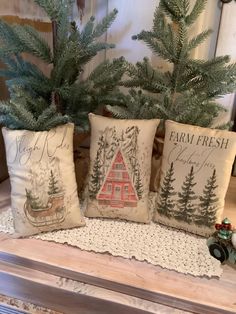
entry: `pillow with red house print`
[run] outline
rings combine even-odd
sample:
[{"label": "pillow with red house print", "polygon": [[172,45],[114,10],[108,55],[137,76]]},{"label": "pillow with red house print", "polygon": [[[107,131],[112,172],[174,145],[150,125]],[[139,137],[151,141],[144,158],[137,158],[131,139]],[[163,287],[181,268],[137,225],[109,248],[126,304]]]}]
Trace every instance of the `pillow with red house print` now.
[{"label": "pillow with red house print", "polygon": [[89,187],[89,192],[87,206],[85,215],[89,217],[100,217],[117,218],[146,223],[150,223],[151,217],[148,205],[149,188],[151,168],[151,161],[153,142],[159,120],[155,119],[151,120],[125,120],[115,119],[89,114],[91,126],[90,166]]},{"label": "pillow with red house print", "polygon": [[165,126],[165,137],[163,155],[161,170],[161,179],[156,206],[155,221],[163,224],[181,229],[204,236],[208,236],[214,232],[215,223],[221,221],[224,207],[224,201],[230,178],[233,164],[236,152],[236,133],[223,130],[212,129],[178,123],[171,121],[166,121]]}]

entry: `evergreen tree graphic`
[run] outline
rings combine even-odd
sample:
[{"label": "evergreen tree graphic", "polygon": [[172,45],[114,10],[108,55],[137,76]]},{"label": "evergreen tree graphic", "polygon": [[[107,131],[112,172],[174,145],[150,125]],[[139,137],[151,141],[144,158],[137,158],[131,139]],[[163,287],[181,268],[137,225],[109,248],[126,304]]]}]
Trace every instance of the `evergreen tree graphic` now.
[{"label": "evergreen tree graphic", "polygon": [[39,197],[33,194],[34,193],[30,190],[27,190],[26,188],[26,194],[27,200],[29,203],[32,210],[35,210],[40,209],[44,207],[39,199]]},{"label": "evergreen tree graphic", "polygon": [[141,199],[142,198],[143,188],[142,182],[140,174],[140,171],[138,163],[136,164],[135,175],[134,177],[135,179],[134,185],[139,199]]},{"label": "evergreen tree graphic", "polygon": [[172,162],[170,167],[167,171],[162,183],[160,187],[160,196],[158,204],[157,202],[158,208],[157,210],[160,215],[164,215],[168,217],[171,217],[171,213],[175,205],[173,199],[171,199],[175,194],[176,196],[176,192],[174,192],[173,183],[176,179],[172,176],[174,176],[174,171],[173,162]]},{"label": "evergreen tree graphic", "polygon": [[49,195],[53,195],[58,193],[62,191],[61,190],[59,186],[58,182],[55,177],[52,170],[50,171],[49,184],[49,188],[48,193]]},{"label": "evergreen tree graphic", "polygon": [[138,146],[138,136],[140,131],[138,127],[136,126],[133,126],[126,128],[121,137],[124,140],[121,142],[123,153],[124,151],[127,160],[128,160],[132,170],[131,173],[131,177],[134,184],[135,185],[137,180],[136,177],[138,165],[137,155],[139,147]]},{"label": "evergreen tree graphic", "polygon": [[103,174],[101,168],[101,162],[100,157],[101,159],[101,152],[99,148],[96,154],[96,157],[94,161],[92,173],[90,179],[89,189],[89,193],[90,197],[95,198],[101,186],[101,180],[103,176]]},{"label": "evergreen tree graphic", "polygon": [[193,219],[192,216],[193,213],[196,209],[195,205],[191,202],[197,199],[197,195],[196,197],[194,190],[193,192],[193,187],[197,184],[195,183],[194,182],[194,170],[193,165],[188,175],[186,176],[182,186],[182,192],[178,192],[178,209],[180,210],[175,213],[175,218],[180,221],[184,221],[188,223],[191,223]]},{"label": "evergreen tree graphic", "polygon": [[219,200],[216,197],[215,191],[218,186],[217,184],[216,186],[216,170],[214,169],[211,177],[208,179],[206,184],[203,190],[203,195],[199,197],[200,201],[199,205],[200,209],[199,214],[196,218],[195,222],[198,226],[199,225],[210,227],[216,222],[216,213],[217,209],[216,202]]}]

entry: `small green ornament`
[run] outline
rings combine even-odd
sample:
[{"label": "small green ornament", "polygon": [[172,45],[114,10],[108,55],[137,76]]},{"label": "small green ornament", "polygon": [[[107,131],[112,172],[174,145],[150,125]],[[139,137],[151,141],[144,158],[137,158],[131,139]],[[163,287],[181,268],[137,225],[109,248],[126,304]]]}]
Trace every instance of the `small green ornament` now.
[{"label": "small green ornament", "polygon": [[223,219],[218,232],[218,237],[222,239],[227,240],[231,239],[232,233],[231,223],[230,222],[228,218],[224,218],[226,219]]},{"label": "small green ornament", "polygon": [[222,224],[226,225],[230,225],[231,223],[228,218],[224,218],[226,219],[223,219]]}]

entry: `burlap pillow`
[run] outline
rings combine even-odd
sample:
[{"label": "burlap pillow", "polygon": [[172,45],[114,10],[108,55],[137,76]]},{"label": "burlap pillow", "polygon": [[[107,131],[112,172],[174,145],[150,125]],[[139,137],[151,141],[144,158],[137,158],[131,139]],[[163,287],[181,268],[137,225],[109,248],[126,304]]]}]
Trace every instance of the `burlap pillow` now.
[{"label": "burlap pillow", "polygon": [[157,210],[155,216],[155,220],[166,225],[176,227],[187,231],[206,236],[212,233],[214,229],[214,225],[218,220],[220,223],[224,205],[224,200],[230,178],[233,163],[236,151],[236,133],[220,130],[211,129],[181,124],[171,121],[167,121],[161,172],[161,182],[157,204]]},{"label": "burlap pillow", "polygon": [[73,124],[68,124],[54,128],[50,131],[36,132],[25,130],[11,130],[4,128],[2,129],[6,150],[8,169],[10,177],[11,187],[11,206],[13,214],[16,234],[22,236],[32,235],[40,232],[81,226],[85,224],[80,209],[75,178],[73,158],[73,132],[74,128]]},{"label": "burlap pillow", "polygon": [[90,113],[89,117],[91,125],[91,138],[90,157],[91,163],[90,167],[89,194],[87,208],[84,214],[89,217],[103,217],[118,218],[140,222],[148,223],[151,219],[148,206],[149,185],[150,181],[151,161],[153,142],[156,130],[160,120],[120,120],[98,116]]}]

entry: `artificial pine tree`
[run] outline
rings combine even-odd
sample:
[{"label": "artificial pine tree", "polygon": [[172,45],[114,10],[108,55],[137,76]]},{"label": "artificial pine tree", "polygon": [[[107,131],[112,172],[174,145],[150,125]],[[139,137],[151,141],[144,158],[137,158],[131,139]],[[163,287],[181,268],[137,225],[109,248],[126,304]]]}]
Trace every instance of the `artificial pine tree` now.
[{"label": "artificial pine tree", "polygon": [[198,198],[196,197],[194,190],[193,192],[193,188],[196,184],[194,181],[194,169],[192,165],[190,172],[185,178],[185,180],[183,183],[182,188],[181,186],[182,191],[178,193],[178,210],[175,214],[175,218],[178,220],[188,222],[186,223],[191,223],[193,219],[193,218],[192,214],[195,212],[196,208],[195,204],[191,203]]},{"label": "artificial pine tree", "polygon": [[196,0],[192,9],[190,9],[190,0],[160,0],[159,6],[155,11],[152,30],[148,31],[143,31],[132,39],[140,40],[147,44],[154,53],[170,65],[171,70],[164,71],[153,67],[148,59],[144,58],[142,62],[138,62],[136,66],[130,64],[128,70],[129,79],[123,82],[123,85],[131,89],[128,96],[123,101],[123,106],[107,106],[108,110],[115,116],[119,118],[128,118],[149,119],[155,117],[165,119],[170,119],[178,122],[206,127],[211,126],[214,119],[219,113],[223,109],[215,100],[225,94],[233,92],[236,87],[236,64],[229,64],[229,57],[225,56],[213,58],[210,60],[196,60],[191,57],[191,52],[202,43],[210,35],[211,31],[207,30],[195,36],[190,38],[189,31],[196,20],[205,7],[206,0]]},{"label": "artificial pine tree", "polygon": [[173,162],[172,162],[170,167],[167,171],[162,183],[160,187],[160,199],[158,203],[157,204],[157,210],[160,215],[163,215],[169,218],[171,217],[172,212],[175,205],[174,201],[172,197],[177,194],[174,192],[173,183],[176,179],[174,177],[174,169]]},{"label": "artificial pine tree", "polygon": [[57,194],[61,192],[61,190],[58,184],[58,179],[57,181],[52,170],[50,172],[49,183],[49,187],[48,194],[51,195]]},{"label": "artificial pine tree", "polygon": [[[88,128],[88,123],[87,116],[88,112],[94,111],[100,106],[105,104],[120,103],[119,98],[120,93],[116,87],[122,76],[124,71],[124,62],[123,58],[112,61],[107,61],[99,65],[89,76],[83,80],[81,76],[85,65],[100,51],[106,49],[113,48],[114,45],[98,41],[99,37],[104,34],[114,20],[117,14],[117,10],[113,10],[109,15],[96,25],[92,16],[81,32],[75,22],[70,21],[72,7],[74,0],[34,0],[39,6],[45,10],[52,22],[53,34],[53,50],[49,45],[33,27],[26,25],[10,25],[0,19],[0,60],[6,65],[6,69],[0,70],[0,76],[7,78],[7,84],[12,98],[17,98],[14,96],[15,86],[23,90],[22,98],[25,90],[33,99],[42,99],[50,106],[52,102],[56,107],[58,112],[62,115],[69,115],[72,121],[76,123],[79,128]],[[49,78],[34,64],[23,59],[21,53],[28,53],[40,59],[52,68]],[[19,115],[20,124],[11,119],[11,112],[8,115],[5,107],[1,109],[7,117],[1,121],[12,128],[22,128],[21,124],[25,124]],[[23,112],[30,123],[32,113],[30,109]],[[31,126],[25,128],[34,129],[34,121]],[[60,117],[57,124],[61,123]],[[14,113],[18,117],[18,111]],[[8,104],[11,108],[11,103]]]},{"label": "artificial pine tree", "polygon": [[217,209],[216,202],[219,200],[216,197],[215,191],[218,186],[217,184],[216,186],[216,170],[214,169],[211,177],[208,179],[203,191],[203,196],[199,197],[200,201],[199,206],[199,212],[197,216],[196,215],[195,223],[201,226],[203,226],[212,227],[216,221],[216,213]]}]

